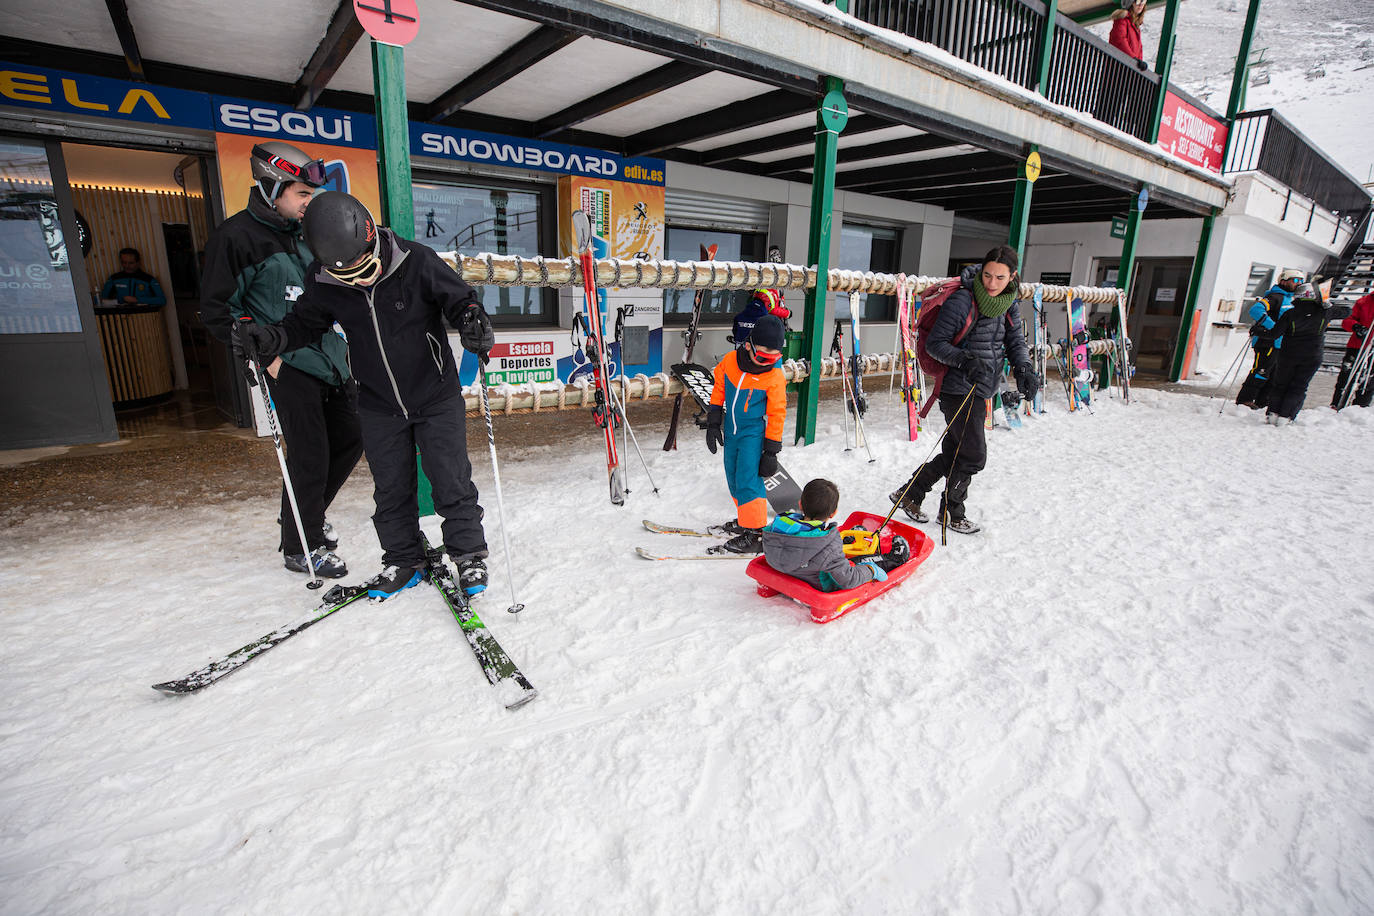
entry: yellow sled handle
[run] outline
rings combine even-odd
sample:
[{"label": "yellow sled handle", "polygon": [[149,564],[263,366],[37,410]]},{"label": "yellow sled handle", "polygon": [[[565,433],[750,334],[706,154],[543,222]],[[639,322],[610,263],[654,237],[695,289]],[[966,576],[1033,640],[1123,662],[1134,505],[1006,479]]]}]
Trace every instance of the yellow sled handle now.
[{"label": "yellow sled handle", "polygon": [[842,529],[841,534],[844,555],[851,559],[878,555],[879,551],[879,533],[865,529]]}]

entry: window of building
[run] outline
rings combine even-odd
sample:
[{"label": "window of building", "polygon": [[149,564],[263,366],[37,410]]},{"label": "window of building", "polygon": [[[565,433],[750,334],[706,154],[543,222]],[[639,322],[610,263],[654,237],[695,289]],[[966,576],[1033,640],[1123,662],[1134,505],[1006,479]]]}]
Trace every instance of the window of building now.
[{"label": "window of building", "polygon": [[[765,261],[766,239],[764,233],[701,229],[668,225],[665,229],[665,257],[670,260],[689,261],[702,260],[702,246],[718,245],[715,261]],[[706,324],[727,324],[749,304],[752,294],[751,290],[711,290],[704,293],[701,308],[701,323]],[[665,325],[685,325],[689,323],[694,303],[695,291],[688,289],[664,290],[663,308]]]},{"label": "window of building", "polygon": [[78,333],[82,331],[68,249],[62,229],[45,147],[42,143],[0,137],[0,276],[5,282],[0,283],[0,334]]},{"label": "window of building", "polygon": [[[439,179],[412,182],[415,239],[438,251],[455,251],[464,255],[487,253],[533,257],[555,248],[556,200],[552,187],[484,179],[459,182]],[[550,288],[487,286],[481,289],[484,306],[496,327],[556,323],[556,292]]]},{"label": "window of building", "polygon": [[[837,265],[846,269],[888,273],[898,273],[901,234],[899,230],[848,223],[843,223],[841,230],[840,256]],[[884,321],[895,320],[896,297],[892,295],[860,294],[860,319],[867,321],[873,320]],[[835,315],[840,318],[848,318],[850,314],[850,294],[838,294]]]},{"label": "window of building", "polygon": [[1247,301],[1253,299],[1261,297],[1273,286],[1273,280],[1275,273],[1275,267],[1271,265],[1265,265],[1257,263],[1252,263],[1247,283],[1246,297]]}]

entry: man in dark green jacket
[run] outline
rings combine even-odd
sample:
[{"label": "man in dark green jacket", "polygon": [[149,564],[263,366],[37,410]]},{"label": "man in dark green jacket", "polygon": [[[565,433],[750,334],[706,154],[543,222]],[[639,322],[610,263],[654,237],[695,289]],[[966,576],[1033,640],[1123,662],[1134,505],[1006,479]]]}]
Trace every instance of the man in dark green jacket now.
[{"label": "man in dark green jacket", "polygon": [[[301,219],[315,190],[325,183],[324,165],[290,144],[274,141],[253,146],[251,171],[255,180],[246,208],[225,221],[209,239],[202,282],[201,314],[204,324],[217,339],[229,344],[235,321],[274,324],[290,313],[303,290],[306,266],[314,259],[301,234]],[[362,454],[362,439],[356,409],[356,386],[350,375],[345,341],[330,329],[308,345],[282,354],[264,367],[273,402],[287,446],[287,465],[308,543],[301,544],[289,500],[283,487],[280,518],[281,548],[286,569],[308,573],[307,558],[320,576],[338,578],[347,575],[346,564],[333,552],[338,543],[325,521],[325,512]]]}]

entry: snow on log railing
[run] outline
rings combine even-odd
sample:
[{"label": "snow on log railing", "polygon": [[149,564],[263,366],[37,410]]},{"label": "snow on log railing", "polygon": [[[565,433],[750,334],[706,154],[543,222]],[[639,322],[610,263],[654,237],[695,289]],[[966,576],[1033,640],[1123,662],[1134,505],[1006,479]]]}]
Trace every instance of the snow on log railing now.
[{"label": "snow on log railing", "polygon": [[[778,263],[620,259],[601,259],[594,261],[594,281],[601,288],[716,289],[741,289],[768,288],[802,290],[816,287],[817,268]],[[449,252],[439,255],[472,286],[580,287],[583,279],[579,258],[558,259],[484,253],[468,256]],[[899,279],[903,278],[911,294],[917,296],[950,278],[913,276],[834,268],[828,271],[827,291],[892,295],[897,292]],[[1077,287],[1022,283],[1019,290],[1020,299],[1030,299],[1037,285],[1043,286],[1043,301],[1064,302],[1075,296],[1095,305],[1117,301],[1116,288]]]},{"label": "snow on log railing", "polygon": [[[627,289],[751,289],[763,287],[798,290],[815,288],[817,268],[778,263],[620,259],[597,259],[593,266],[597,287]],[[472,286],[582,287],[581,259],[573,257],[563,259],[482,253],[470,256],[447,252],[439,255]],[[499,384],[489,390],[492,411],[506,414],[592,407],[595,393],[587,377],[570,384],[550,383]],[[922,277],[835,268],[828,271],[828,291],[893,295],[903,282],[916,297],[950,278]],[[1075,297],[1094,304],[1118,303],[1119,290],[1109,288],[1022,283],[1017,297],[1029,301],[1038,285],[1043,288],[1042,301],[1066,302]],[[673,397],[686,391],[676,379],[662,372],[650,377],[642,373],[627,379],[628,401]],[[893,372],[896,354],[864,354],[864,372]],[[804,359],[782,362],[783,374],[790,383],[806,378],[809,372],[808,361]],[[840,376],[839,361],[828,357],[822,361],[821,378]],[[468,412],[480,409],[476,386],[465,392]]]}]

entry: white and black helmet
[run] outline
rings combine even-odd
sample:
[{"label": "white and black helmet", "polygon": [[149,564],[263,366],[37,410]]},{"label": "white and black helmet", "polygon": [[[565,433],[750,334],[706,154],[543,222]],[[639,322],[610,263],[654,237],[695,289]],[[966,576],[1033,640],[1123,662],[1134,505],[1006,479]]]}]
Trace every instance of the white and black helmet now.
[{"label": "white and black helmet", "polygon": [[301,182],[313,188],[322,187],[327,181],[323,160],[310,158],[306,153],[294,145],[279,141],[270,141],[254,145],[252,149],[251,160],[251,173],[259,190],[268,204],[272,205],[288,183]]}]

